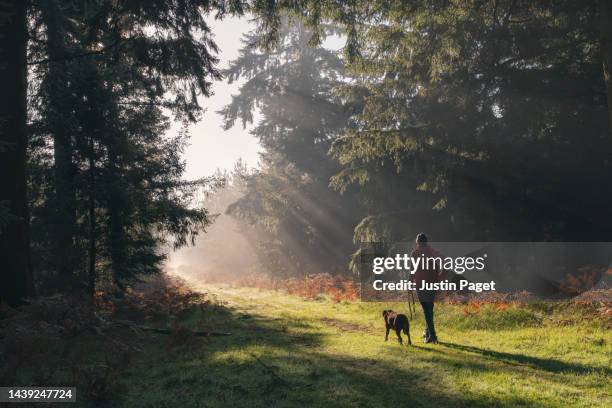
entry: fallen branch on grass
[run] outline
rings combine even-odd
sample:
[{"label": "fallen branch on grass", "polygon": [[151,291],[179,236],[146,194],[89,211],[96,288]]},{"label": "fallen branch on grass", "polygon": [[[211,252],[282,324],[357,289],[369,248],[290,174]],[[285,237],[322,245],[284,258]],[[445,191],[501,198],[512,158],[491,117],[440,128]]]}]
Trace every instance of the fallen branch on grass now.
[{"label": "fallen branch on grass", "polygon": [[138,352],[143,352],[143,350],[135,346],[124,343],[119,340],[112,337],[104,333],[100,327],[96,326],[90,326],[91,330],[92,330],[98,335],[104,339],[114,344],[122,350],[124,351],[131,350]]},{"label": "fallen branch on grass", "polygon": [[[135,325],[131,327],[144,331],[153,332],[161,334],[171,334],[173,329],[168,329],[149,327],[147,326]],[[195,336],[202,336],[206,337],[211,336],[225,336],[230,335],[233,333],[225,332],[214,332],[202,331],[190,330],[190,333]]]},{"label": "fallen branch on grass", "polygon": [[[158,328],[141,325],[135,323],[127,320],[120,320],[110,321],[103,319],[99,314],[95,313],[96,318],[100,321],[101,324],[107,327],[116,326],[129,328],[143,331],[152,332],[160,334],[172,334],[173,330],[171,329]],[[233,334],[229,332],[203,331],[193,330],[189,330],[190,333],[195,336],[201,336],[205,337],[214,336],[225,336]]]},{"label": "fallen branch on grass", "polygon": [[274,372],[273,368],[265,364],[259,357],[252,353],[251,352],[251,356],[273,377],[274,383],[280,384],[285,386],[289,386],[290,384],[285,380],[277,374]]}]

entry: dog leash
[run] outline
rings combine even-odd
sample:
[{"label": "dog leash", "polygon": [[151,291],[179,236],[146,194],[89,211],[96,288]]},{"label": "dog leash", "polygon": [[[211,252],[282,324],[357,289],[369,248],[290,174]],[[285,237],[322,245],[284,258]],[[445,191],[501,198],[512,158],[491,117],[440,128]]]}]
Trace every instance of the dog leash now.
[{"label": "dog leash", "polygon": [[413,310],[415,315],[416,315],[415,301],[414,296],[414,294],[411,290],[410,295],[410,299],[408,300],[409,312],[410,316],[410,320],[414,319],[413,318]]}]

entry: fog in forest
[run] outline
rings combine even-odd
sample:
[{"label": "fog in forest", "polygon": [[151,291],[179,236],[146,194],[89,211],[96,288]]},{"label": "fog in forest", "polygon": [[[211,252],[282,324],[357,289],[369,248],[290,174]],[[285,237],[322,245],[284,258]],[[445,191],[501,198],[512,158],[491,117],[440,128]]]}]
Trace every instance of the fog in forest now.
[{"label": "fog in forest", "polygon": [[[204,170],[209,156],[228,180],[228,184],[202,205],[217,216],[191,247],[185,246],[170,255],[167,270],[196,279],[220,280],[258,273],[280,278],[326,273],[333,274],[355,273],[360,243],[412,241],[421,230],[437,241],[540,241],[603,240],[610,229],[605,204],[600,197],[610,195],[610,184],[605,182],[605,155],[595,147],[605,145],[606,112],[603,105],[573,102],[574,115],[563,114],[570,100],[555,96],[545,69],[510,75],[512,82],[488,84],[500,75],[476,55],[463,61],[431,63],[408,59],[410,78],[399,81],[392,54],[362,54],[363,65],[352,62],[344,46],[347,36],[335,26],[323,26],[319,45],[312,46],[313,31],[305,25],[282,19],[278,46],[265,50],[254,45],[261,43],[262,33],[252,27],[243,30],[239,44],[227,25],[216,40],[227,44],[221,63],[223,79],[212,84],[214,95],[202,102],[207,108],[205,123],[189,128],[192,146],[186,149],[187,177],[210,176],[212,169]],[[229,140],[233,153],[197,145],[200,137]],[[594,136],[588,146],[575,137],[572,130],[584,125],[587,117]],[[590,56],[585,55],[579,75],[601,87],[601,78],[592,75]],[[473,35],[483,36],[483,54],[500,52],[476,26]],[[463,79],[463,64],[474,64],[483,73]],[[423,80],[420,71],[433,75],[436,70],[449,70],[455,74]],[[373,37],[370,41],[384,48],[390,39]],[[238,151],[251,158],[235,166]],[[432,52],[424,42],[413,46],[425,53]],[[541,76],[542,88],[529,85]],[[552,73],[568,68],[561,61]],[[587,176],[594,181],[589,186],[580,181]],[[544,115],[533,115],[538,109],[548,112]]]},{"label": "fog in forest", "polygon": [[[189,128],[190,142],[183,156],[186,163],[185,178],[207,177],[216,174],[226,178],[227,186],[209,195],[202,205],[215,215],[213,223],[197,237],[193,246],[185,246],[170,252],[164,268],[167,272],[200,282],[232,281],[245,276],[269,274],[271,268],[282,275],[309,273],[348,271],[349,255],[346,243],[351,241],[352,227],[343,210],[330,208],[324,200],[320,202],[321,195],[341,196],[329,186],[329,167],[332,160],[327,157],[330,142],[314,139],[301,141],[308,146],[314,143],[321,145],[312,157],[306,156],[304,161],[324,160],[326,167],[303,169],[291,162],[299,157],[275,163],[272,158],[278,151],[292,144],[289,139],[276,146],[266,145],[266,136],[257,131],[258,124],[265,124],[272,116],[272,112],[281,109],[286,117],[298,117],[313,106],[309,96],[296,94],[300,90],[299,77],[286,77],[296,82],[267,96],[261,88],[257,94],[250,94],[251,109],[234,112],[234,118],[228,118],[227,109],[244,95],[248,95],[253,84],[260,84],[269,67],[248,73],[240,56],[254,51],[248,45],[256,37],[253,27],[236,18],[212,22],[216,40],[220,47],[220,66],[226,69],[225,78],[212,84],[213,96],[202,100],[207,110],[202,121]],[[263,215],[260,207],[241,212],[239,208],[257,200],[262,204],[263,200],[249,195],[259,182],[274,180],[273,169],[281,166],[300,181],[285,179],[268,192],[287,195],[282,201],[296,203],[291,210],[281,215],[278,208],[267,216],[276,219],[264,225],[253,220],[255,214]],[[283,52],[255,52],[259,57],[272,61],[284,60],[280,66],[287,74],[299,67],[300,53],[308,54],[307,40],[311,34],[301,26],[294,30],[285,30],[282,35],[289,40],[289,48]],[[331,226],[329,234],[312,236],[307,240],[312,244],[315,239],[340,260],[331,267],[320,262],[316,254],[308,250],[304,242],[304,230],[296,233],[290,227],[297,218],[307,231],[309,223]],[[338,56],[342,51],[345,39],[342,33],[330,29],[318,50],[335,60],[334,71],[340,67]],[[316,90],[312,86],[318,74],[309,65],[305,84],[311,86],[309,94]],[[300,123],[306,132],[322,132],[313,123],[326,118],[316,118],[312,123]],[[300,186],[317,187],[316,197]],[[289,52],[298,53],[296,60],[291,56]],[[268,111],[262,115],[261,105]],[[267,87],[276,87],[273,80]],[[287,266],[287,272],[278,270]],[[299,155],[299,149],[291,154]]]},{"label": "fog in forest", "polygon": [[233,217],[224,213],[227,208],[228,203],[224,202],[210,208],[211,212],[217,215],[213,224],[207,229],[206,233],[200,235],[196,238],[195,245],[183,248],[171,253],[166,267],[166,271],[191,281],[202,283],[207,282],[215,282],[230,281],[256,272],[258,267],[258,258],[254,247],[256,242]]},{"label": "fog in forest", "polygon": [[0,0],[0,402],[75,402],[77,406],[122,407],[483,406],[612,406],[609,383],[612,330],[612,0],[555,1],[501,0],[455,1],[395,1]]}]

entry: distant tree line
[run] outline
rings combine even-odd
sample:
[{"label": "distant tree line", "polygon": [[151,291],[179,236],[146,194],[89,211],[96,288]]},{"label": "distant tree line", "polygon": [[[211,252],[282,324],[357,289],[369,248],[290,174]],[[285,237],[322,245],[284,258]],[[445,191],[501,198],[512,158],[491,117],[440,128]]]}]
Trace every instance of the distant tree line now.
[{"label": "distant tree line", "polygon": [[[263,117],[253,130],[265,149],[261,170],[243,177],[243,197],[227,210],[268,234],[259,246],[279,274],[309,273],[309,269],[342,269],[359,242],[409,239],[424,229],[437,240],[609,240],[612,222],[609,215],[612,141],[611,10],[608,0],[476,0],[456,2],[445,0],[330,1],[88,0],[0,0],[0,217],[0,300],[15,304],[40,288],[93,291],[102,277],[122,286],[140,273],[156,272],[164,258],[163,244],[184,245],[211,222],[209,213],[193,200],[215,180],[184,181],[180,152],[187,138],[186,131],[171,139],[163,135],[171,120],[195,122],[202,110],[197,98],[208,95],[211,82],[221,78],[214,53],[217,49],[204,17],[251,14],[259,24],[239,58],[225,73],[230,79],[245,78],[246,84],[222,113],[229,127],[237,120],[251,122],[256,106]],[[322,40],[341,29],[346,43],[340,54],[321,47]],[[321,264],[309,267],[314,258]]]},{"label": "distant tree line", "polygon": [[[344,72],[344,64],[338,53],[321,47],[310,47],[313,32],[297,21],[290,22],[285,17],[275,48],[263,51],[257,45],[263,42],[262,30],[256,29],[243,38],[244,46],[237,59],[223,72],[230,82],[241,79],[245,80],[231,102],[220,112],[228,129],[238,121],[245,125],[253,121],[256,110],[261,118],[251,131],[265,150],[260,159],[260,169],[250,173],[238,165],[232,176],[232,187],[239,189],[242,197],[228,207],[227,212],[242,222],[244,232],[256,237],[254,244],[260,263],[265,271],[279,277],[325,272],[336,272],[346,269],[348,256],[353,250],[352,237],[353,229],[363,212],[354,188],[341,195],[329,187],[330,178],[341,169],[340,164],[328,154],[333,142],[341,134],[351,114],[351,108],[333,93]],[[328,26],[323,28],[324,34],[333,34],[334,30]]]},{"label": "distant tree line", "polygon": [[[246,177],[245,196],[229,208],[230,213],[268,233],[258,244],[268,269],[281,275],[343,270],[360,242],[412,240],[419,231],[427,231],[435,240],[492,241],[610,241],[612,226],[609,208],[612,197],[612,144],[609,103],[610,13],[607,1],[427,1],[335,2],[307,2],[310,7],[293,7],[291,17],[301,16],[304,26],[277,13],[273,30],[267,22],[245,38],[245,48],[227,72],[228,79],[245,78],[245,84],[222,113],[229,127],[238,119],[249,123],[258,109],[261,119],[252,132],[266,149],[260,170]],[[337,54],[320,46],[322,41],[341,28],[347,45]],[[274,44],[264,52],[252,46],[270,41]]]}]

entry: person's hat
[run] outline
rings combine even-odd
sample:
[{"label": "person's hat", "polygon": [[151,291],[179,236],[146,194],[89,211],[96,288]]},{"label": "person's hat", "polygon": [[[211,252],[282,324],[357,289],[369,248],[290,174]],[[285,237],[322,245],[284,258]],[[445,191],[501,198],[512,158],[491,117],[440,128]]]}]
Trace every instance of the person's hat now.
[{"label": "person's hat", "polygon": [[414,240],[418,243],[424,242],[428,242],[428,239],[425,233],[420,233],[416,236],[416,240]]}]

